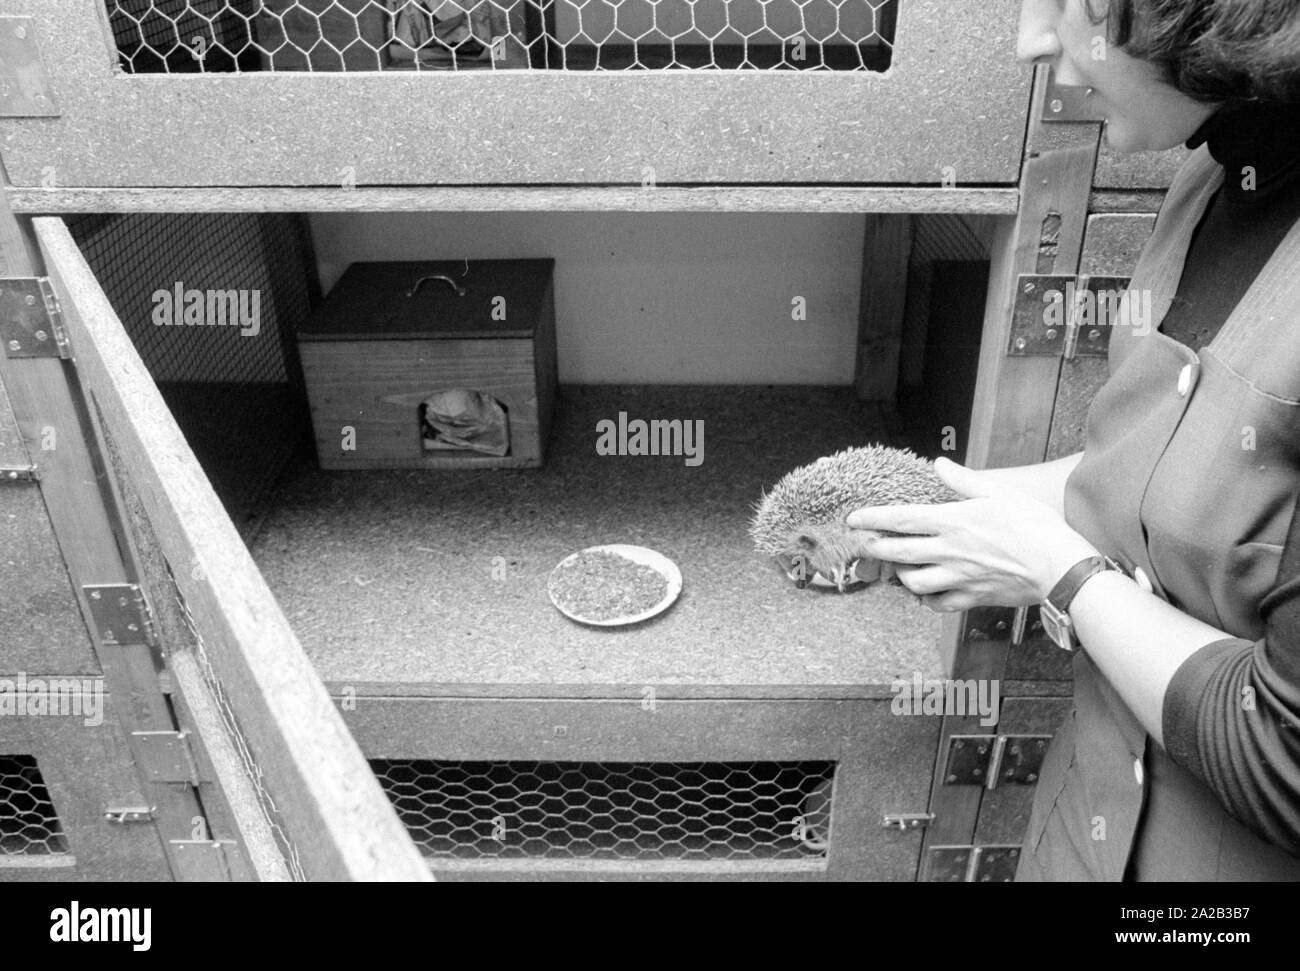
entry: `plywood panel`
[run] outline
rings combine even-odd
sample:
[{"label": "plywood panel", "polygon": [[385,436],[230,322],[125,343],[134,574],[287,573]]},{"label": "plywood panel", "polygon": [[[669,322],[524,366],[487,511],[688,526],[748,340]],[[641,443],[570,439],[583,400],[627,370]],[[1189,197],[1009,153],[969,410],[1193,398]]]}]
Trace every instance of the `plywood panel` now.
[{"label": "plywood panel", "polygon": [[113,435],[116,459],[137,488],[158,540],[158,548],[171,564],[181,594],[207,644],[206,657],[239,715],[239,725],[290,828],[309,877],[343,879],[427,879],[427,872],[348,734],[179,431],[134,348],[61,220],[45,218],[34,223],[52,283],[60,302],[80,377],[95,403],[104,429]]},{"label": "plywood panel", "polygon": [[[0,480],[0,599],[0,675],[22,671],[34,673],[91,673],[99,670],[70,579],[36,482]],[[25,466],[32,463],[4,388],[0,383],[0,465]]]},{"label": "plywood panel", "polygon": [[1109,149],[1103,144],[1098,160],[1093,184],[1099,188],[1163,189],[1168,187],[1177,171],[1189,154],[1187,150],[1181,147],[1159,152],[1119,153]]},{"label": "plywood panel", "polygon": [[8,190],[14,212],[41,214],[146,212],[556,212],[710,212],[855,213],[956,213],[1015,215],[1019,191],[1013,187],[976,187],[804,186],[769,184],[746,186],[660,186],[650,192],[638,187],[604,186],[438,186],[330,188],[220,187],[186,188],[20,188]]},{"label": "plywood panel", "polygon": [[[0,145],[15,185],[111,186],[558,183],[586,183],[795,182],[940,183],[944,167],[953,167],[957,184],[1013,183],[1018,175],[1030,72],[1014,61],[1017,3],[1011,0],[955,6],[945,0],[909,0],[901,6],[890,72],[651,71],[602,73],[537,71],[317,73],[171,76],[118,74],[103,9],[82,0],[53,0],[30,10],[62,115],[54,120],[0,122]],[[7,0],[0,13],[29,7]]]}]

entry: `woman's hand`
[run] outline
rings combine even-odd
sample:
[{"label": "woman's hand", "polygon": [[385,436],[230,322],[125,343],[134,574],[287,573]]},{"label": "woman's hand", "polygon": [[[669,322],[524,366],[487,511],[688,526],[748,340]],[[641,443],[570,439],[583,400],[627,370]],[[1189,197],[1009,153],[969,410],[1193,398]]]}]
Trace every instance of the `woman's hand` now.
[{"label": "woman's hand", "polygon": [[902,505],[862,508],[848,515],[846,524],[855,529],[891,531],[919,535],[869,537],[863,547],[872,558],[890,564],[901,582],[936,611],[960,611],[979,606],[1021,606],[1040,602],[1074,563],[1099,552],[1051,508],[1018,491],[990,480],[981,473],[941,458],[934,463],[937,475],[965,500],[937,505]]}]

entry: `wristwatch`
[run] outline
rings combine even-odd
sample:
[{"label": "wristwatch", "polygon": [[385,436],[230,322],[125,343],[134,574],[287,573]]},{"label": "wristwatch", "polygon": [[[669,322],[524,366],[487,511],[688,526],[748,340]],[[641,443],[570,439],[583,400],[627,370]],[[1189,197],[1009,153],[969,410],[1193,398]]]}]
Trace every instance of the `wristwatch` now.
[{"label": "wristwatch", "polygon": [[1086,557],[1071,567],[1041,603],[1040,614],[1045,632],[1059,647],[1069,652],[1077,650],[1079,643],[1067,609],[1085,582],[1098,573],[1113,570],[1124,574],[1122,567],[1109,557],[1102,555]]}]

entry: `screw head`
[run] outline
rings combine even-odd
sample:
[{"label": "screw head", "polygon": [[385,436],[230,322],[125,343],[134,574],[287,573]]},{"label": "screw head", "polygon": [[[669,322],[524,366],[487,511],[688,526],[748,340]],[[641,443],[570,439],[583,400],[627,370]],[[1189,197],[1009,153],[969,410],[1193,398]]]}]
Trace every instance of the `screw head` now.
[{"label": "screw head", "polygon": [[37,341],[42,342],[46,341],[49,335],[43,330],[37,330],[34,335]]},{"label": "screw head", "polygon": [[34,305],[36,301],[34,295],[28,294],[25,298],[25,303],[30,306]]},{"label": "screw head", "polygon": [[1097,329],[1091,329],[1088,336],[1090,340],[1096,341],[1101,336],[1101,332]]},{"label": "screw head", "polygon": [[13,32],[16,37],[20,39],[25,39],[26,35],[26,30],[24,25],[16,25]]},{"label": "screw head", "polygon": [[1036,289],[1035,284],[1031,282],[1025,283],[1023,288],[1025,293],[1032,293]]},{"label": "screw head", "polygon": [[1064,107],[1063,101],[1060,99],[1053,99],[1050,103],[1050,108],[1053,113],[1060,113]]},{"label": "screw head", "polygon": [[21,350],[21,345],[19,341],[15,339],[8,341],[8,345],[9,350],[13,352],[17,352]]},{"label": "screw head", "polygon": [[1049,328],[1046,333],[1047,339],[1052,340],[1056,338],[1057,334],[1057,330],[1054,328]]},{"label": "screw head", "polygon": [[1019,350],[1024,350],[1027,345],[1027,341],[1022,337],[1018,337],[1015,342],[1015,347]]}]

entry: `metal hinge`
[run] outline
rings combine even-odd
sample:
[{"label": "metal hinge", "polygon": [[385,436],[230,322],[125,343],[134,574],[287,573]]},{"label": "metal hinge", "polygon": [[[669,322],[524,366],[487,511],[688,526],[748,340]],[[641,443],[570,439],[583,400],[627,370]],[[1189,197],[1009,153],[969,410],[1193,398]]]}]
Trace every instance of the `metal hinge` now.
[{"label": "metal hinge", "polygon": [[108,646],[124,646],[141,644],[151,646],[155,643],[151,612],[138,584],[86,585],[83,589],[100,642]]},{"label": "metal hinge", "polygon": [[1065,359],[1106,356],[1112,327],[1123,320],[1122,301],[1128,290],[1129,277],[1084,275],[1020,274],[1017,281],[1011,330],[1007,350],[1008,356],[1060,356]]},{"label": "metal hinge", "polygon": [[1014,880],[1021,851],[1020,845],[946,845],[930,847],[926,855],[926,882],[1010,882]]},{"label": "metal hinge", "polygon": [[1000,785],[1034,784],[1038,780],[1045,755],[1052,738],[1048,735],[951,735],[949,741],[948,755],[944,771],[944,785],[981,785],[991,790]]},{"label": "metal hinge", "polygon": [[1105,114],[1099,111],[1093,97],[1094,91],[1091,87],[1059,84],[1051,76],[1045,92],[1041,117],[1042,122],[1099,122],[1105,120]]},{"label": "metal hinge", "polygon": [[200,782],[196,763],[187,739],[188,733],[181,731],[133,731],[130,737],[137,743],[135,749],[137,760],[150,782],[187,783],[197,787]]},{"label": "metal hinge", "polygon": [[47,277],[0,277],[0,341],[7,357],[12,359],[31,358],[71,358],[68,343],[62,323],[61,309]]},{"label": "metal hinge", "polygon": [[168,845],[173,851],[171,856],[178,880],[200,882],[223,882],[231,879],[224,846],[235,844],[230,840],[169,840]]}]

